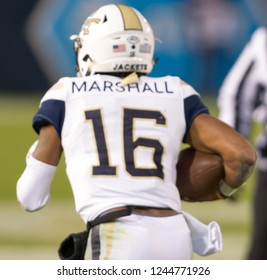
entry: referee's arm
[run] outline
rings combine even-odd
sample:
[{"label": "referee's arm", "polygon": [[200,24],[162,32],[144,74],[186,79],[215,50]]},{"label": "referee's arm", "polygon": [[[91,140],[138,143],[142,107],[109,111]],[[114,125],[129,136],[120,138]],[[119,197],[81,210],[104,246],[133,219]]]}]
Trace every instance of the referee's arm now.
[{"label": "referee's arm", "polygon": [[257,82],[255,78],[255,70],[259,61],[258,52],[259,54],[258,44],[259,36],[253,36],[251,40],[247,44],[235,63],[226,77],[219,91],[218,104],[219,113],[218,115],[219,119],[225,122],[240,132],[243,136],[248,137],[249,135],[253,109],[254,111],[257,95]]}]

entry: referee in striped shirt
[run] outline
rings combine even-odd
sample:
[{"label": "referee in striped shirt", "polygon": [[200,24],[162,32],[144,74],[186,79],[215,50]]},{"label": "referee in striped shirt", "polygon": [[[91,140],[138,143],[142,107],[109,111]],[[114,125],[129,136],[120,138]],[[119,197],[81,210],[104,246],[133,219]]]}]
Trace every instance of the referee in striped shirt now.
[{"label": "referee in striped shirt", "polygon": [[218,100],[219,118],[233,127],[249,140],[252,127],[252,123],[255,121],[260,124],[260,131],[255,141],[258,154],[258,163],[256,185],[253,206],[253,227],[250,247],[247,258],[251,260],[259,259],[263,260],[267,260],[267,29],[263,27],[259,27],[253,34],[225,79],[219,92]]}]

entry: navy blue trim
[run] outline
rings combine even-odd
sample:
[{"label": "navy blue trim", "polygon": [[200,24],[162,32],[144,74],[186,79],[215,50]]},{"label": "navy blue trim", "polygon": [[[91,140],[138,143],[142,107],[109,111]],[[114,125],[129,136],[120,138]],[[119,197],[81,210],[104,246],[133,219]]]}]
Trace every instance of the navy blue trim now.
[{"label": "navy blue trim", "polygon": [[185,118],[186,122],[186,130],[185,135],[183,139],[184,144],[185,143],[185,139],[188,132],[190,128],[193,121],[197,115],[204,113],[209,114],[209,110],[208,109],[202,102],[199,96],[195,95],[192,95],[192,96],[185,98],[184,101]]},{"label": "navy blue trim", "polygon": [[36,114],[33,118],[32,125],[34,130],[39,134],[41,127],[46,126],[44,125],[50,124],[54,126],[60,138],[61,138],[61,134],[65,116],[65,102],[60,100],[47,100],[42,103],[41,106]]}]

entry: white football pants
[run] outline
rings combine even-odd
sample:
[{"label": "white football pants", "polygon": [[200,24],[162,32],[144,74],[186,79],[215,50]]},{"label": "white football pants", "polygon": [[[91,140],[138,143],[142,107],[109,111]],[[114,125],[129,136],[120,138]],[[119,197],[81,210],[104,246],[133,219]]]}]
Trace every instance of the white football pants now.
[{"label": "white football pants", "polygon": [[87,247],[85,255],[85,259],[90,260],[94,259],[99,260],[185,260],[192,259],[192,243],[190,235],[190,231],[183,215],[179,214],[171,216],[163,217],[148,216],[137,214],[133,214],[129,216],[119,218],[114,222],[104,223],[96,226],[91,229],[88,239]]}]

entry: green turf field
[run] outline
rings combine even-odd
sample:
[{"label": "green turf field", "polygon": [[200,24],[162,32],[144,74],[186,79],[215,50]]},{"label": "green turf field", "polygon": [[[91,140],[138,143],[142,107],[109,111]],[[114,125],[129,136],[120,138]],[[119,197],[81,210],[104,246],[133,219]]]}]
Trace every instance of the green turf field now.
[{"label": "green turf field", "polygon": [[[47,207],[38,212],[32,213],[25,212],[16,201],[16,182],[25,167],[25,157],[30,145],[37,138],[31,127],[31,120],[38,107],[41,94],[28,96],[22,93],[20,94],[0,95],[0,127],[1,131],[0,146],[1,159],[0,164],[1,169],[0,206],[0,259],[57,259],[57,250],[60,242],[68,233],[83,230],[83,224],[75,211],[70,187],[64,172],[64,157],[62,160],[51,188],[51,201]],[[218,221],[221,227],[224,240],[224,251],[206,259],[241,259],[245,258],[249,242],[249,237],[251,225],[251,199],[253,191],[253,177],[240,192],[237,201],[224,201],[204,203],[183,203],[184,209],[204,222]],[[212,115],[216,115],[216,108],[214,104],[214,100],[205,98],[206,104],[210,107]],[[195,259],[202,259],[196,255]]]}]

